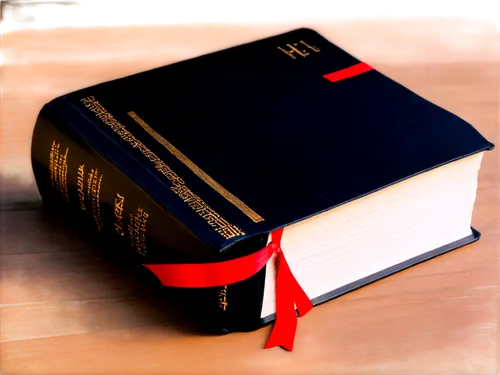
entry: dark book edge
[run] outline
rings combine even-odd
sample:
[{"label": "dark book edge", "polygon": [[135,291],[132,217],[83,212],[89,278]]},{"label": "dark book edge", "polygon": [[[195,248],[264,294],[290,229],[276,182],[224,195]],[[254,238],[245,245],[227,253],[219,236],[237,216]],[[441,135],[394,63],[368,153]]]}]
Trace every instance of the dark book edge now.
[{"label": "dark book edge", "polygon": [[[125,174],[115,165],[103,156],[100,150],[91,144],[83,137],[66,124],[53,110],[45,106],[38,116],[35,125],[31,148],[31,155],[36,184],[46,204],[48,200],[49,202],[61,206],[70,207],[75,204],[71,199],[67,202],[62,202],[56,198],[53,192],[54,188],[46,180],[48,176],[43,175],[45,169],[49,169],[45,162],[41,162],[39,156],[45,151],[40,150],[42,134],[46,138],[51,138],[50,134],[60,134],[64,140],[75,143],[79,149],[80,159],[88,159],[98,161],[101,166],[108,170],[112,171],[113,181],[117,186],[124,182],[132,187],[131,189],[141,198],[137,199],[142,203],[147,200],[151,202],[161,213],[166,224],[175,225],[177,229],[182,229],[186,234],[187,239],[198,246],[207,246],[204,242],[166,210],[155,202],[144,189],[137,185],[135,181]],[[103,196],[100,204],[107,205],[111,205]],[[68,182],[68,188],[74,189],[75,187]],[[150,259],[156,264],[160,259]],[[75,209],[78,217],[82,214]],[[156,233],[159,237],[163,237],[161,233]]]},{"label": "dark book edge", "polygon": [[[461,247],[477,241],[481,235],[478,231],[471,227],[472,231],[472,234],[468,236],[440,247],[422,254],[370,275],[331,291],[315,298],[311,300],[314,306],[324,303],[360,288],[413,266],[431,259]],[[260,319],[260,326],[268,324],[272,322],[276,319],[276,314],[272,314]]]},{"label": "dark book edge", "polygon": [[[135,263],[138,270],[145,260],[137,256],[127,244],[119,239],[113,229],[108,229],[98,232],[89,218],[84,216],[74,199],[76,186],[68,181],[69,201],[64,201],[50,184],[48,160],[44,159],[48,152],[46,139],[54,139],[71,148],[71,159],[68,159],[68,165],[72,171],[76,167],[75,160],[86,164],[97,165],[104,175],[113,177],[113,183],[123,187],[126,183],[129,191],[134,191],[135,201],[140,203],[148,201],[158,209],[157,214],[162,214],[162,221],[167,227],[169,222],[180,230],[188,230],[162,207],[158,206],[147,192],[102,155],[98,149],[91,145],[46,106],[37,117],[31,148],[32,165],[37,186],[42,196],[44,208],[55,214],[62,214],[76,225],[82,226],[81,231],[88,234],[104,247],[126,249],[123,258]],[[255,326],[259,319],[262,305],[265,275],[265,267],[255,275],[238,283],[218,287],[185,289],[177,287],[177,299],[171,303],[181,302],[193,311],[198,324],[205,330],[218,333],[230,332],[237,327],[241,329],[250,326]],[[268,233],[247,238],[233,245],[236,249],[235,253],[225,254],[221,258],[232,257],[236,254],[249,254],[257,251],[266,246]],[[151,250],[156,254],[145,263],[172,263],[168,258],[163,261],[162,250],[162,242],[169,239],[160,233],[156,233],[154,246]],[[210,252],[210,259],[199,259],[203,263],[215,260],[214,256],[221,257],[220,253]],[[111,203],[103,198],[102,205],[108,209]],[[189,230],[187,236],[194,239],[194,234]],[[167,251],[169,247],[167,240],[163,250]]]},{"label": "dark book edge", "polygon": [[[227,313],[218,325],[222,328],[222,333],[227,333],[235,331],[252,331],[259,326],[264,294],[264,288],[266,273],[266,265],[261,270],[247,279],[226,286],[227,306]],[[234,249],[229,254],[241,254],[246,255],[257,252],[266,246],[269,234],[264,234],[256,235],[238,242],[233,245]]]}]

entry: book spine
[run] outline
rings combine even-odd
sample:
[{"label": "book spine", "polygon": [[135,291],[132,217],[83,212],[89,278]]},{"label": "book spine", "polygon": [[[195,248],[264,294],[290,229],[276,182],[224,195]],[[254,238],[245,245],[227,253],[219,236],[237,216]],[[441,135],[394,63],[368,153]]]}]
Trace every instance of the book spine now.
[{"label": "book spine", "polygon": [[[247,279],[237,283],[228,285],[223,289],[218,292],[219,304],[219,308],[225,309],[222,303],[226,298],[227,304],[224,312],[226,312],[223,325],[226,331],[249,331],[254,330],[265,324],[261,318],[261,314],[264,294],[264,287],[266,272],[266,265],[259,272]],[[264,233],[239,242],[233,245],[230,251],[239,254],[247,255],[263,248],[267,245],[268,238],[268,234]]]},{"label": "book spine", "polygon": [[[141,188],[106,159],[102,154],[74,132],[49,106],[44,106],[37,120],[32,141],[32,162],[35,178],[46,207],[74,222],[107,248],[127,254],[137,264],[186,263],[207,262],[217,260],[207,246],[159,205]],[[167,298],[172,298],[172,303],[196,323],[211,331],[219,333],[254,329],[259,327],[265,269],[250,278],[237,284],[209,288],[172,290]],[[257,236],[236,244],[238,252],[246,253],[265,246],[266,236]]]}]

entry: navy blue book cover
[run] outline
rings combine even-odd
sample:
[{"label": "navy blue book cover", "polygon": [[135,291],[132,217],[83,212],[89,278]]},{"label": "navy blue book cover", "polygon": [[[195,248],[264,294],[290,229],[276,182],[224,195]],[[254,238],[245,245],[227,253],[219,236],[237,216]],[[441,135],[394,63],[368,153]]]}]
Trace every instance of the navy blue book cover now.
[{"label": "navy blue book cover", "polygon": [[[169,213],[164,223],[157,223],[156,232],[184,233],[178,243],[177,255],[187,253],[192,261],[211,261],[225,256],[236,257],[265,247],[268,233],[458,159],[489,149],[493,146],[466,121],[429,102],[328,41],[312,29],[300,29],[72,92],[50,102],[42,110],[39,122],[52,122],[59,133],[81,140],[81,149],[90,149],[114,167],[103,179],[113,187],[112,193],[103,184],[102,199],[115,209],[108,214],[121,229],[116,212],[121,213],[115,193],[127,177],[148,196],[150,214],[140,210],[131,228],[139,233],[144,222],[157,209]],[[57,148],[57,158],[64,154],[64,146],[35,128],[33,153],[35,176],[50,147]],[[77,203],[83,189],[96,192],[100,186],[98,171],[71,193]],[[106,223],[105,213],[92,212],[99,230],[100,221]],[[152,263],[169,258],[151,251]],[[78,182],[77,164],[67,174]],[[130,239],[140,253],[142,237]],[[91,202],[81,201],[82,210],[95,208]],[[79,141],[68,147],[70,156]]]},{"label": "navy blue book cover", "polygon": [[[470,125],[458,117],[420,97],[404,87],[374,70],[335,83],[325,79],[324,75],[355,65],[360,61],[334,45],[312,30],[303,29],[131,76],[78,91],[58,99],[50,105],[90,143],[95,146],[127,175],[137,181],[141,169],[142,186],[164,207],[214,249],[220,250],[243,238],[270,231],[327,210],[427,170],[490,147],[489,143]],[[232,226],[223,233],[218,232],[171,190],[172,180],[155,170],[155,166],[142,151],[134,147],[84,105],[91,100],[98,101],[104,114],[109,114],[177,174],[189,189]],[[176,150],[216,183],[215,188],[179,158]],[[286,53],[295,42],[304,55]],[[229,198],[219,191],[218,185],[231,194]],[[124,150],[119,155],[112,147]]]}]

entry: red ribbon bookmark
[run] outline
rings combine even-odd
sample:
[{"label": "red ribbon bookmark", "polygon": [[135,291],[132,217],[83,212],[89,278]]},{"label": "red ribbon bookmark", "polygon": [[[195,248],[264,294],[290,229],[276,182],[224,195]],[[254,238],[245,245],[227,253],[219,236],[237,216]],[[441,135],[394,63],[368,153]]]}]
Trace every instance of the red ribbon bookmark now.
[{"label": "red ribbon bookmark", "polygon": [[272,232],[272,241],[265,247],[256,253],[232,260],[214,263],[196,264],[144,264],[160,281],[164,286],[192,288],[215,287],[235,283],[246,279],[255,274],[264,267],[273,254],[277,254],[276,261],[277,272],[276,281],[276,321],[265,348],[279,346],[290,351],[293,349],[294,340],[297,324],[295,305],[299,312],[299,316],[303,316],[314,306],[293,275],[287,263],[281,248],[282,228]]},{"label": "red ribbon bookmark", "polygon": [[275,243],[277,256],[276,261],[277,274],[276,279],[276,321],[268,341],[265,346],[265,349],[280,346],[285,349],[291,351],[293,350],[294,339],[297,326],[297,317],[295,311],[295,306],[297,307],[300,318],[313,308],[312,303],[293,275],[287,263],[281,247],[281,240],[283,229],[281,229],[272,233],[272,240],[271,244]]},{"label": "red ribbon bookmark", "polygon": [[331,82],[335,82],[361,74],[370,71],[374,68],[363,62],[354,65],[350,67],[346,68],[324,75],[323,77],[327,79]]}]

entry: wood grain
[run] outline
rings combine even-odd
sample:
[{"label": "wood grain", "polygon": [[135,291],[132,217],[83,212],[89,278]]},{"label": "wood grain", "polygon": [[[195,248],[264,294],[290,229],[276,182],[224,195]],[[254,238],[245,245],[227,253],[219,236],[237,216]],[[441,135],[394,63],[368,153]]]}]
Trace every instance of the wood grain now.
[{"label": "wood grain", "polygon": [[[207,335],[182,316],[165,294],[118,255],[98,246],[65,221],[47,216],[40,208],[40,200],[31,171],[29,152],[33,124],[42,105],[56,96],[100,82],[286,30],[299,25],[248,25],[159,26],[68,29],[14,32],[2,36],[3,54],[0,147],[2,165],[1,258],[1,373],[134,373],[294,373],[497,373],[499,353],[499,160],[497,151],[485,154],[481,171],[472,224],[483,233],[480,241],[409,269],[313,309],[299,324],[295,349],[291,354],[280,349],[262,350],[271,327],[247,333],[235,333],[223,336]],[[478,42],[467,47],[447,42],[435,21],[415,20],[408,23],[366,21],[310,25],[392,78],[472,123],[491,141],[498,144],[499,95],[498,32],[488,25],[473,24],[476,34],[466,36]],[[470,28],[462,21],[445,21],[446,36],[464,37]]]}]

